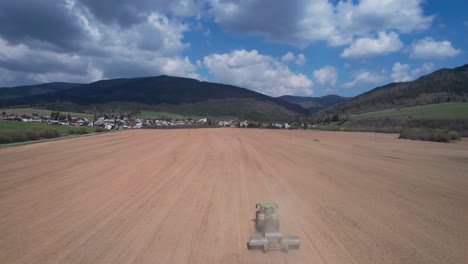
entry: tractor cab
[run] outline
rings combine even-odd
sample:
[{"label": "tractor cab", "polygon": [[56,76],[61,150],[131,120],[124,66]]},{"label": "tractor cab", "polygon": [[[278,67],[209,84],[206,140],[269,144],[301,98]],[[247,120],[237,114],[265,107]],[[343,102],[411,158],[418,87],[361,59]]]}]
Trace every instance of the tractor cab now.
[{"label": "tractor cab", "polygon": [[257,206],[256,207],[257,211],[263,213],[271,215],[272,214],[276,213],[276,208],[277,210],[278,206],[276,203],[259,203],[255,205]]},{"label": "tractor cab", "polygon": [[260,203],[256,204],[256,217],[254,220],[257,231],[262,232],[273,232],[279,230],[279,219],[277,211],[278,207],[277,203],[271,203],[268,202],[264,203]]}]

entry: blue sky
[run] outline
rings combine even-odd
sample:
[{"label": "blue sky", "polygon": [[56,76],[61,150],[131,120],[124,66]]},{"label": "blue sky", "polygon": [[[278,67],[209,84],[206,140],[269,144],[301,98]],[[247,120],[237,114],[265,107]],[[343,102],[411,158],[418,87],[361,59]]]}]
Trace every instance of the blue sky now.
[{"label": "blue sky", "polygon": [[111,78],[151,76],[165,74],[236,85],[274,96],[286,95],[319,96],[330,94],[353,96],[387,83],[412,80],[441,68],[453,68],[468,63],[468,30],[467,1],[377,0],[344,1],[310,0],[279,1],[263,0],[140,0],[63,0],[20,0],[0,2],[0,87],[59,81],[74,82],[88,82]]}]

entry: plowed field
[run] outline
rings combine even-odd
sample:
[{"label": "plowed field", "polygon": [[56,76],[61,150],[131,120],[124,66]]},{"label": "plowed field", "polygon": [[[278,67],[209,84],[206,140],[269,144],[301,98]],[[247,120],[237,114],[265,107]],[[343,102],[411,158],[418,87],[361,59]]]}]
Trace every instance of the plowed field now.
[{"label": "plowed field", "polygon": [[[468,141],[449,144],[398,140],[396,135],[385,134],[233,129],[199,129],[195,130],[135,130],[0,149],[0,263],[247,263],[412,263],[468,263]],[[253,224],[255,204],[260,201],[273,201],[279,204],[281,232],[286,235],[298,235],[301,240],[301,248],[287,254],[277,251],[264,254],[260,251],[247,251],[246,246],[249,236],[256,235]]]}]

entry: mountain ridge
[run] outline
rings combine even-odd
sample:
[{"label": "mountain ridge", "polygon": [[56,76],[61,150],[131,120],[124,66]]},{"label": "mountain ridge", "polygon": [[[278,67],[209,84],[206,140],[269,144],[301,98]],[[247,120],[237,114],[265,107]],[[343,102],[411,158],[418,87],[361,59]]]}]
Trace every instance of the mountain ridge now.
[{"label": "mountain ridge", "polygon": [[363,93],[344,102],[324,109],[314,114],[317,116],[334,115],[338,114],[343,115],[358,114],[401,107],[406,107],[446,102],[463,102],[468,100],[468,64],[451,69],[441,69],[420,77],[414,81],[390,83],[373,89]]},{"label": "mountain ridge", "polygon": [[346,101],[350,99],[350,97],[344,97],[337,95],[328,95],[320,97],[310,97],[298,96],[286,95],[278,97],[277,98],[293,103],[297,104],[306,109],[311,113],[314,113],[326,108]]},{"label": "mountain ridge", "polygon": [[[183,105],[184,113],[189,115],[193,113],[217,116],[221,113],[234,116],[251,117],[268,120],[287,120],[306,115],[308,111],[297,105],[243,88],[231,85],[206,82],[188,78],[160,75],[162,76],[102,80],[88,84],[84,84],[54,92],[8,99],[3,99],[4,104],[11,105],[48,104],[67,103],[81,106],[80,110],[87,111],[98,106],[109,105],[113,108],[117,108],[118,103],[130,107],[150,109],[170,108],[174,111],[179,111],[174,105]],[[215,109],[222,105],[226,109]],[[214,107],[210,108],[209,102],[212,102]],[[221,100],[225,105],[219,104]],[[243,109],[241,112],[236,108]]]},{"label": "mountain ridge", "polygon": [[0,87],[0,99],[12,99],[20,97],[30,96],[42,94],[46,94],[55,92],[83,85],[82,83],[78,83],[56,82],[50,82],[52,83],[47,83],[31,85],[26,85],[11,87]]}]

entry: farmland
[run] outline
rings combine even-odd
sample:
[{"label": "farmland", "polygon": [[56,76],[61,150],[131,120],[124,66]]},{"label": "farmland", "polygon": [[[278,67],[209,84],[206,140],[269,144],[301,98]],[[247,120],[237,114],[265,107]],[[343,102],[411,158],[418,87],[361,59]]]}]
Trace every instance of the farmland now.
[{"label": "farmland", "polygon": [[[5,121],[0,121],[0,132],[8,132],[23,131],[34,130],[49,129],[53,129],[57,130],[58,133],[63,135],[65,134],[69,134],[69,131],[78,129],[77,128],[68,126],[55,125],[51,125],[40,123],[27,122]],[[83,127],[89,133],[95,132],[95,128],[91,128]]]},{"label": "farmland", "polygon": [[[50,110],[39,108],[9,108],[7,109],[0,109],[0,113],[4,112],[8,114],[33,116],[31,115],[36,114],[39,116],[50,116],[51,112],[55,111],[54,110]],[[94,116],[91,114],[82,113],[70,112],[66,112],[60,111],[61,114],[67,115],[69,114],[74,117],[88,118],[92,118]]]},{"label": "farmland", "polygon": [[391,109],[366,113],[357,115],[351,115],[350,118],[352,120],[359,120],[373,118],[381,118],[404,119],[410,118],[417,119],[468,119],[468,103],[454,102],[452,103],[444,103],[410,107],[398,108]]},{"label": "farmland", "polygon": [[[468,263],[468,230],[468,143],[464,140],[455,144],[443,144],[395,139],[397,135],[389,134],[240,129],[135,130],[0,149],[0,263],[268,263]],[[255,204],[260,201],[276,201],[279,205],[282,234],[300,236],[301,249],[289,253],[249,251],[245,247],[249,236],[256,235],[253,223]]]},{"label": "farmland", "polygon": [[181,120],[185,120],[187,117],[177,114],[165,112],[149,111],[141,111],[141,113],[136,116],[136,117],[148,119],[171,119],[175,120],[177,119]]}]

